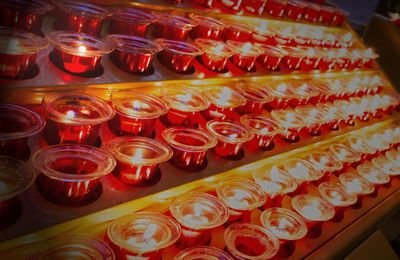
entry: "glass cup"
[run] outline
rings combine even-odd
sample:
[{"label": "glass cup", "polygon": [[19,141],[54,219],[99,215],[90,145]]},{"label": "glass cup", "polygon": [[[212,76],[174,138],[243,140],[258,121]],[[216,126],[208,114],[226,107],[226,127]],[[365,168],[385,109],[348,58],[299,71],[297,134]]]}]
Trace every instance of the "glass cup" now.
[{"label": "glass cup", "polygon": [[112,34],[119,34],[135,36],[141,37],[145,37],[148,30],[149,26],[157,21],[157,17],[153,14],[140,9],[132,8],[113,8],[113,14],[110,20],[109,33]]}]

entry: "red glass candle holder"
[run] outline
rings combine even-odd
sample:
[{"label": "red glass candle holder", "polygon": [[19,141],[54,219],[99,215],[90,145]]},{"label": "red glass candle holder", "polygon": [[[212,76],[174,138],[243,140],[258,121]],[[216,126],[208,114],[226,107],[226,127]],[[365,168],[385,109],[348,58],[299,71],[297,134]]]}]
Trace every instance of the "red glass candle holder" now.
[{"label": "red glass candle holder", "polygon": [[267,0],[264,8],[265,12],[266,13],[274,17],[282,17],[285,11],[287,2],[286,0]]},{"label": "red glass candle holder", "polygon": [[109,10],[103,7],[95,5],[89,3],[74,1],[67,1],[64,0],[60,1],[52,1],[57,7],[60,12],[55,25],[56,29],[81,33],[85,33],[93,35],[100,35],[103,23],[107,17],[111,14]]},{"label": "red glass candle holder", "polygon": [[335,8],[328,5],[321,5],[320,8],[319,18],[318,21],[324,24],[326,24],[328,25],[332,23],[333,18],[335,14]]},{"label": "red glass candle holder", "polygon": [[170,108],[169,112],[161,118],[162,122],[167,126],[179,126],[194,127],[198,126],[201,118],[201,112],[207,109],[210,105],[210,101],[200,92],[193,89],[182,87],[170,87],[166,88],[162,88],[162,97],[169,106]]},{"label": "red glass candle holder", "polygon": [[261,186],[250,180],[243,178],[236,178],[234,179],[229,179],[223,180],[219,182],[216,191],[219,198],[228,206],[229,210],[229,217],[226,223],[228,225],[234,222],[250,222],[251,210],[255,209],[265,204],[266,200],[266,196]]},{"label": "red glass candle holder", "polygon": [[280,245],[280,249],[276,256],[281,257],[289,257],[294,253],[296,241],[301,239],[306,236],[307,232],[307,227],[303,219],[299,215],[289,209],[274,207],[265,210],[261,215],[260,220],[263,226],[271,231],[274,236],[278,238]]},{"label": "red glass candle holder", "polygon": [[90,259],[94,256],[99,259],[115,259],[115,255],[111,247],[105,242],[95,237],[87,235],[79,234],[63,234],[63,236],[53,237],[46,240],[43,240],[34,247],[28,254],[27,258],[32,259],[59,259],[68,258],[66,259],[75,258],[78,256],[86,259]]},{"label": "red glass candle holder", "polygon": [[384,156],[380,156],[378,157],[371,160],[373,161],[371,161],[375,167],[382,171],[383,173],[392,177],[399,176],[400,174],[400,166],[392,162],[387,158]]},{"label": "red glass candle holder", "polygon": [[253,178],[257,184],[259,184],[264,190],[267,195],[267,203],[262,207],[266,208],[275,207],[281,207],[283,196],[296,190],[298,186],[296,180],[285,170],[272,165],[272,167],[262,168],[257,170],[253,172]]},{"label": "red glass candle holder", "polygon": [[244,10],[250,13],[257,15],[262,15],[262,14],[264,11],[265,4],[266,0],[260,0],[262,1],[256,0],[245,0],[242,2],[242,6]]},{"label": "red glass candle holder", "polygon": [[375,60],[379,58],[379,56],[375,51],[373,48],[369,48],[365,50],[361,53],[361,63],[360,67],[367,68],[372,68],[374,60]]},{"label": "red glass candle holder", "polygon": [[228,60],[231,56],[235,54],[234,50],[223,42],[207,39],[199,38],[195,40],[195,44],[201,49],[202,49],[203,53],[199,58],[202,65],[209,69],[213,71],[220,72],[226,72],[226,65]]},{"label": "red glass candle holder", "polygon": [[280,48],[284,50],[286,53],[286,55],[283,60],[289,69],[296,70],[300,69],[300,65],[302,61],[305,57],[305,54],[301,52],[298,51],[300,50],[296,47],[290,46],[280,46]]},{"label": "red glass candle holder", "polygon": [[334,217],[335,213],[334,207],[329,203],[317,196],[306,194],[295,196],[292,200],[292,206],[298,214],[300,214],[304,219],[307,225],[308,229],[307,237],[312,238],[316,238],[320,236],[322,232],[322,225],[324,221],[328,221]]},{"label": "red glass candle holder", "polygon": [[367,180],[372,184],[374,185],[377,190],[378,186],[388,184],[390,181],[390,176],[386,174],[376,167],[369,161],[366,162],[358,166],[357,169],[356,173]]},{"label": "red glass candle holder", "polygon": [[28,137],[32,136],[43,130],[45,123],[43,119],[39,115],[34,112],[19,106],[8,104],[0,104],[0,113],[1,117],[0,132],[1,133],[0,140],[0,155],[17,158],[23,160],[28,160],[30,155],[30,150],[27,142]]},{"label": "red glass candle holder", "polygon": [[210,244],[211,240],[211,230],[224,224],[227,220],[229,216],[229,209],[221,200],[214,196],[205,193],[197,192],[189,192],[191,193],[186,193],[177,197],[171,202],[170,211],[173,217],[178,221],[182,228],[182,232],[180,237],[176,244],[178,248],[182,249],[195,246],[206,246]]},{"label": "red glass candle holder", "polygon": [[328,33],[324,33],[322,39],[322,47],[324,47],[328,49],[336,48],[340,47],[339,44],[339,42],[340,38],[338,34]]},{"label": "red glass candle holder", "polygon": [[370,149],[370,153],[372,154],[372,157],[375,157],[383,153],[390,148],[390,146],[387,142],[383,142],[381,135],[377,133],[369,133],[364,140],[365,140],[365,142]]},{"label": "red glass candle holder", "polygon": [[115,112],[111,106],[103,100],[94,96],[76,93],[59,93],[55,92],[45,96],[43,99],[42,104],[47,114],[47,121],[46,126],[44,129],[44,138],[48,144],[56,144],[73,143],[94,145],[98,140],[98,134],[101,124],[113,118]]},{"label": "red glass candle holder", "polygon": [[198,26],[194,27],[191,32],[192,37],[193,39],[200,38],[216,40],[220,40],[222,37],[223,30],[225,26],[223,22],[217,19],[211,17],[198,15],[196,14],[189,14],[190,18],[198,23]]},{"label": "red glass candle holder", "polygon": [[386,158],[390,161],[395,164],[400,165],[400,152],[397,150],[392,149],[392,150],[386,152],[385,154]]},{"label": "red glass candle holder", "polygon": [[[309,104],[310,103],[316,104],[321,98],[322,93],[320,93],[318,89],[314,88],[312,81],[294,81],[293,88],[292,90],[294,94],[295,98],[290,99],[289,103],[292,107],[301,106],[305,106]],[[310,108],[309,112],[311,112],[310,116],[315,117],[315,111],[313,111],[311,106],[307,106]]]},{"label": "red glass candle holder", "polygon": [[322,48],[320,50],[316,49],[317,53],[317,54],[320,58],[318,63],[317,65],[317,69],[321,71],[325,71],[332,70],[335,68],[335,61],[336,61],[335,57],[336,53],[335,50],[334,50]]},{"label": "red glass candle holder", "polygon": [[277,33],[276,29],[265,22],[261,22],[259,26],[254,28],[253,31],[252,36],[252,40],[250,40],[254,43],[266,44],[267,45],[276,46],[277,44],[276,40],[275,39]]},{"label": "red glass candle holder", "polygon": [[331,25],[337,26],[341,26],[345,21],[349,13],[341,9],[337,8],[336,8],[335,12],[332,18]]},{"label": "red glass candle holder", "polygon": [[299,0],[289,0],[287,3],[285,11],[286,16],[294,20],[299,20],[304,16],[306,9],[307,5],[308,6],[306,2]]},{"label": "red glass candle holder", "polygon": [[217,156],[225,159],[232,160],[237,160],[241,159],[244,155],[243,146],[254,137],[253,133],[245,127],[235,122],[231,121],[222,121],[217,119],[207,122],[206,127],[209,132],[217,138],[218,144],[213,148]]},{"label": "red glass candle holder", "polygon": [[158,43],[139,37],[134,36],[118,35],[108,35],[106,39],[111,45],[115,46],[115,50],[110,54],[110,58],[113,62],[115,64],[122,69],[130,73],[135,73],[139,74],[149,72],[151,68],[154,57],[162,48]]},{"label": "red glass candle holder", "polygon": [[328,84],[330,87],[330,91],[328,91],[328,100],[332,102],[339,99],[344,99],[345,94],[347,90],[345,85],[343,84],[342,80],[336,79],[332,80],[324,80],[325,84]]},{"label": "red glass candle holder", "polygon": [[240,93],[230,88],[226,87],[215,87],[217,88],[207,89],[204,94],[211,102],[210,106],[207,110],[203,111],[203,116],[208,120],[217,119],[226,120],[230,120],[234,119],[238,116],[236,112],[237,108],[245,105],[247,101]]},{"label": "red glass candle holder", "polygon": [[305,127],[305,123],[301,115],[297,113],[292,108],[287,110],[273,110],[271,113],[272,116],[276,121],[280,127],[280,132],[279,130],[278,136],[283,140],[289,143],[295,143],[300,141],[300,131]]},{"label": "red glass candle holder", "polygon": [[109,30],[108,28],[110,34],[119,34],[128,35],[132,36],[145,37],[148,30],[149,26],[157,21],[157,17],[153,14],[140,9],[130,8],[117,8],[113,10],[113,14],[110,21]]},{"label": "red glass candle holder", "polygon": [[344,140],[343,145],[352,149],[360,154],[360,163],[363,163],[371,153],[371,156],[374,152],[375,151],[371,151],[369,147],[363,138],[358,137],[354,136],[351,136]]},{"label": "red glass candle holder", "polygon": [[357,201],[357,196],[353,194],[348,194],[345,189],[344,186],[339,183],[331,182],[324,182],[318,185],[318,190],[321,197],[322,198],[327,201],[335,207],[335,214],[332,220],[334,222],[339,222],[343,220],[344,216],[345,208],[355,204]]},{"label": "red glass candle holder", "polygon": [[54,49],[50,56],[54,64],[61,69],[73,74],[86,74],[90,75],[98,72],[101,67],[100,63],[102,56],[113,51],[113,47],[106,42],[102,40],[86,34],[76,33],[61,31],[55,31],[48,34],[47,37],[50,43],[54,45]]},{"label": "red glass candle holder", "polygon": [[187,38],[191,30],[199,24],[194,20],[180,16],[169,14],[158,14],[157,17],[158,19],[155,25],[154,31],[154,36],[158,38],[163,38],[178,41],[185,41]]},{"label": "red glass candle holder", "polygon": [[285,83],[280,82],[274,83],[273,82],[268,85],[268,89],[271,93],[272,98],[271,102],[267,103],[267,107],[269,110],[278,109],[284,109],[288,107],[289,105],[289,101],[295,99],[296,97],[293,91],[293,87],[291,83],[287,82],[283,82]]},{"label": "red glass candle holder", "polygon": [[35,72],[35,62],[37,53],[46,48],[48,44],[46,40],[34,34],[14,29],[4,27],[0,27],[0,43],[2,46],[0,49],[0,78],[15,79],[23,79],[32,77]]},{"label": "red glass candle holder", "polygon": [[362,207],[362,201],[365,196],[368,195],[374,196],[373,194],[375,190],[375,186],[373,185],[366,179],[357,174],[353,173],[344,173],[346,174],[341,174],[339,177],[339,181],[343,186],[348,194],[357,195],[358,199],[357,203],[353,205],[353,208],[358,208]]},{"label": "red glass candle holder", "polygon": [[176,260],[199,259],[216,259],[233,260],[233,259],[230,255],[223,251],[217,248],[208,246],[196,246],[198,247],[193,247],[186,249],[182,251],[173,258]]},{"label": "red glass candle holder", "polygon": [[8,157],[0,156],[0,168],[1,166],[0,178],[0,230],[4,229],[8,227],[18,220],[22,212],[22,206],[17,196],[28,189],[34,180],[34,175],[32,171],[21,161]]},{"label": "red glass candle holder", "polygon": [[[311,70],[315,70],[319,68],[319,63],[322,57],[318,51],[313,48],[309,47],[297,47],[297,49],[298,53],[294,55],[300,58],[300,64],[299,68],[304,71]],[[301,53],[303,53],[303,57],[300,56]]]},{"label": "red glass candle holder", "polygon": [[355,166],[360,162],[361,158],[360,153],[342,144],[334,144],[329,147],[329,151],[335,156],[338,161],[342,162],[342,170],[340,171],[344,172],[348,170],[350,166]]},{"label": "red glass candle holder", "polygon": [[260,55],[257,60],[264,65],[267,69],[271,70],[275,70],[279,69],[279,66],[282,60],[285,56],[286,52],[280,48],[265,44],[255,44],[257,47],[261,49],[264,53],[265,54]]},{"label": "red glass candle holder", "polygon": [[175,71],[183,73],[188,72],[193,69],[193,62],[195,58],[204,53],[201,49],[194,45],[185,42],[162,39],[159,39],[155,41],[160,44],[163,49],[160,53],[160,58],[163,63],[171,69]]},{"label": "red glass candle holder", "polygon": [[54,8],[52,4],[46,3],[46,1],[38,0],[30,1],[32,0],[5,0],[0,3],[0,26],[4,26],[21,30],[34,33],[42,36],[42,31],[41,31],[43,16],[48,12]]},{"label": "red glass candle holder", "polygon": [[283,167],[298,183],[297,193],[302,193],[307,191],[308,185],[312,182],[320,180],[323,176],[325,172],[315,169],[313,164],[306,160],[302,159],[291,159],[281,164]]},{"label": "red glass candle holder", "polygon": [[242,106],[237,108],[237,111],[241,114],[250,114],[248,113],[256,114],[260,114],[263,112],[265,104],[270,101],[271,101],[272,97],[269,93],[268,89],[257,83],[248,81],[249,82],[239,82],[235,84],[235,89],[247,100],[246,104]]},{"label": "red glass candle holder", "polygon": [[168,105],[161,99],[153,95],[143,93],[136,91],[128,90],[130,91],[117,91],[112,93],[110,99],[116,112],[115,116],[108,123],[110,129],[114,134],[119,136],[124,135],[128,135],[152,137],[154,133],[154,125],[158,117],[165,115],[169,110]]},{"label": "red glass candle holder", "polygon": [[252,29],[249,25],[242,23],[232,21],[228,21],[226,20],[224,21],[223,21],[225,25],[223,32],[223,36],[224,40],[228,41],[229,40],[240,42],[248,42],[251,40],[252,36]]},{"label": "red glass candle holder", "polygon": [[179,127],[172,127],[174,128],[169,128],[163,131],[162,135],[173,151],[173,156],[170,162],[177,167],[186,171],[200,171],[206,168],[207,164],[207,160],[206,155],[207,151],[217,145],[217,140],[211,134],[204,130],[198,129],[187,128]]},{"label": "red glass candle holder", "polygon": [[100,178],[112,172],[116,164],[115,160],[109,153],[95,147],[80,145],[57,145],[55,146],[49,146],[38,151],[33,157],[33,165],[40,173],[37,178],[36,182],[39,192],[48,200],[56,204],[66,206],[83,206],[91,203],[98,199],[102,192],[102,188]]},{"label": "red glass candle holder", "polygon": [[343,70],[344,69],[348,69],[351,63],[351,55],[348,49],[344,48],[343,48],[336,50],[336,56],[335,63],[338,68]]},{"label": "red glass candle holder", "polygon": [[329,104],[317,104],[316,107],[324,116],[326,120],[325,124],[330,128],[328,129],[335,131],[339,130],[341,121],[342,121],[342,115],[337,107],[333,106]]},{"label": "red glass candle holder", "polygon": [[354,126],[355,124],[355,122],[356,114],[358,110],[355,105],[347,101],[343,100],[335,100],[334,102],[334,106],[336,106],[342,114],[342,119],[345,124],[349,126]]},{"label": "red glass candle holder", "polygon": [[325,180],[329,180],[330,176],[335,173],[339,171],[343,168],[343,166],[342,162],[337,160],[335,156],[329,151],[324,150],[320,150],[311,154],[307,157],[307,160],[312,163],[315,169],[319,171],[324,173],[324,176]]},{"label": "red glass candle holder", "polygon": [[179,239],[181,232],[180,226],[171,218],[163,214],[150,212],[139,212],[125,216],[114,221],[108,226],[106,239],[110,241],[111,247],[114,251],[117,259],[142,258],[153,260],[161,259],[163,249],[175,243]]},{"label": "red glass candle holder", "polygon": [[134,185],[150,185],[155,183],[160,177],[159,164],[168,161],[172,156],[172,150],[166,145],[156,140],[144,137],[121,137],[112,140],[106,144],[106,147],[118,162],[113,172],[123,183]]},{"label": "red glass candle holder", "polygon": [[344,48],[348,48],[352,46],[353,46],[354,42],[353,38],[353,34],[351,32],[347,32],[349,33],[341,34],[338,43],[339,46],[337,47]]},{"label": "red glass candle holder", "polygon": [[248,42],[245,43],[241,42],[234,41],[228,40],[227,45],[233,49],[235,53],[231,58],[232,63],[241,69],[249,72],[254,70],[255,68],[255,63],[258,57],[264,53],[263,50],[256,46]]},{"label": "red glass candle holder", "polygon": [[321,8],[320,5],[311,3],[307,3],[307,6],[305,7],[304,14],[304,19],[310,22],[317,22],[320,16],[320,12]]},{"label": "red glass candle holder", "polygon": [[279,125],[271,118],[261,115],[252,114],[243,115],[240,119],[241,124],[242,124],[249,129],[254,133],[254,138],[246,144],[250,151],[254,151],[259,149],[264,151],[268,151],[272,150],[275,146],[274,138],[278,133],[279,129]]},{"label": "red glass candle holder", "polygon": [[234,256],[235,259],[242,259],[246,260],[255,259],[271,259],[278,253],[279,249],[279,242],[277,238],[267,229],[258,225],[252,224],[248,224],[236,223],[231,225],[225,230],[224,237],[225,244],[229,253]]}]

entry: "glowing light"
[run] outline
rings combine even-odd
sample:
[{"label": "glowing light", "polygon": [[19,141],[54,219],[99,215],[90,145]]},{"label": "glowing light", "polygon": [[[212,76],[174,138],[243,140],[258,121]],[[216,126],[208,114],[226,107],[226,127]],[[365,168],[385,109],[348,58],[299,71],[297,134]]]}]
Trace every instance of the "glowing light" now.
[{"label": "glowing light", "polygon": [[320,209],[319,208],[319,202],[317,201],[312,201],[310,205],[304,206],[302,210],[304,215],[308,216],[312,218],[320,218],[322,215],[322,213]]},{"label": "glowing light", "polygon": [[86,53],[87,51],[87,50],[86,46],[81,45],[81,46],[78,47],[78,52],[82,53]]},{"label": "glowing light", "polygon": [[71,111],[67,111],[66,115],[66,119],[71,119],[75,118],[76,113],[75,112],[70,110]]},{"label": "glowing light", "polygon": [[247,42],[248,43],[243,44],[242,51],[244,53],[249,53],[253,46],[251,43]]},{"label": "glowing light", "polygon": [[214,53],[219,54],[221,53],[224,48],[224,44],[221,43],[219,44],[216,46],[215,45],[214,52]]}]

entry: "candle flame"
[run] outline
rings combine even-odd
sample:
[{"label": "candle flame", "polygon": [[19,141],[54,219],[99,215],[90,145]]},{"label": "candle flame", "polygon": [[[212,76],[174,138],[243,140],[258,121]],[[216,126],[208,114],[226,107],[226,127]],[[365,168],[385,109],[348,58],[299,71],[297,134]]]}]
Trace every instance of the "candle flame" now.
[{"label": "candle flame", "polygon": [[81,46],[78,47],[78,52],[82,53],[86,53],[87,49],[86,46],[81,45]]},{"label": "candle flame", "polygon": [[291,225],[291,224],[287,219],[283,218],[281,219],[280,220],[278,226],[278,227],[280,230],[284,230],[288,229]]},{"label": "candle flame", "polygon": [[140,162],[143,158],[143,149],[139,149],[141,148],[137,149],[136,148],[135,153],[132,158],[132,162]]},{"label": "candle flame", "polygon": [[136,110],[136,111],[141,109],[143,106],[144,105],[140,102],[135,100],[136,101],[133,101],[132,105],[134,110]]},{"label": "candle flame", "polygon": [[74,111],[70,110],[71,111],[67,111],[66,115],[66,119],[71,119],[75,118],[76,113]]},{"label": "candle flame", "polygon": [[151,223],[151,224],[148,225],[143,235],[144,240],[147,240],[153,237],[157,230],[157,226],[156,225]]}]

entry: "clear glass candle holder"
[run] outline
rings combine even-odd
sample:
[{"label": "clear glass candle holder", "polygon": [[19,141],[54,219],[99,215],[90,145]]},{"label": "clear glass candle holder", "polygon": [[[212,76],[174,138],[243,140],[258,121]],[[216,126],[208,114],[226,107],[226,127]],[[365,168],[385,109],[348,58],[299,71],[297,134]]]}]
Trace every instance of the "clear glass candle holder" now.
[{"label": "clear glass candle holder", "polygon": [[85,259],[90,259],[94,257],[99,260],[114,260],[116,257],[111,247],[105,242],[93,236],[85,234],[63,234],[63,236],[56,237],[52,237],[46,240],[40,242],[29,251],[27,258],[30,259],[69,259],[78,257]]},{"label": "clear glass candle holder", "polygon": [[48,44],[46,40],[39,36],[32,33],[0,26],[0,68],[1,66],[0,74],[0,78],[9,79],[23,79],[32,78],[35,74],[36,58],[38,53],[43,49],[47,48]]},{"label": "clear glass candle holder", "polygon": [[145,37],[148,30],[149,26],[157,21],[157,17],[153,14],[140,9],[132,8],[115,8],[112,13],[112,16],[110,20],[109,33],[112,34],[119,34],[135,36],[141,37]]},{"label": "clear glass candle holder", "polygon": [[271,101],[273,97],[271,95],[268,90],[263,86],[254,82],[239,82],[235,84],[235,89],[247,100],[246,104],[242,106],[237,108],[237,111],[241,114],[262,114],[265,104]]},{"label": "clear glass candle holder", "polygon": [[266,195],[262,187],[253,181],[243,178],[237,178],[231,179],[221,180],[218,184],[216,190],[218,197],[228,206],[229,210],[229,217],[226,223],[228,225],[234,222],[250,222],[251,212],[252,210],[261,206],[265,204],[266,200]]},{"label": "clear glass candle holder", "polygon": [[187,38],[191,30],[198,25],[197,21],[181,16],[170,14],[157,14],[157,20],[156,25],[153,31],[156,38],[163,38],[178,41],[185,41]]},{"label": "clear glass candle holder", "polygon": [[116,48],[110,55],[110,59],[121,69],[130,73],[136,74],[140,74],[149,73],[152,67],[152,63],[156,54],[163,48],[157,43],[140,37],[124,35],[118,35],[115,34],[106,36],[106,40]]},{"label": "clear glass candle holder", "polygon": [[368,161],[356,167],[356,173],[368,180],[371,184],[375,185],[375,189],[377,189],[382,185],[384,186],[389,184],[390,180],[390,176],[381,171],[380,169],[375,166],[369,161]]},{"label": "clear glass candle holder", "polygon": [[224,121],[216,119],[210,121],[206,123],[206,128],[218,141],[217,145],[213,149],[217,156],[225,159],[232,160],[238,160],[244,157],[244,153],[243,146],[255,136],[249,129],[233,121]]},{"label": "clear glass candle holder", "polygon": [[103,23],[110,15],[110,11],[106,8],[96,5],[84,2],[74,1],[67,1],[64,0],[60,1],[52,1],[56,5],[59,11],[59,13],[54,27],[58,30],[73,31],[71,32],[85,33],[93,35],[100,35]]},{"label": "clear glass candle holder", "polygon": [[373,196],[373,192],[375,191],[375,187],[366,179],[355,173],[347,173],[345,174],[341,174],[339,177],[339,181],[344,187],[347,193],[350,194],[356,195],[358,198],[358,204],[352,206],[355,208],[360,208],[362,205],[362,201],[364,197],[364,196],[368,195]]},{"label": "clear glass candle holder", "polygon": [[44,148],[35,153],[32,159],[33,164],[36,170],[40,173],[37,178],[36,183],[39,192],[48,200],[56,204],[66,206],[82,206],[90,204],[99,198],[102,192],[101,178],[112,172],[116,164],[116,162],[112,155],[101,149],[90,146],[80,145],[57,145]]},{"label": "clear glass candle holder", "polygon": [[247,101],[244,96],[237,91],[225,86],[220,86],[222,87],[217,87],[205,90],[204,93],[206,97],[210,100],[211,104],[207,110],[202,113],[206,120],[218,119],[225,120],[231,120],[239,118],[239,114],[236,111],[237,108],[245,105]]},{"label": "clear glass candle holder", "polygon": [[190,192],[175,198],[170,205],[170,211],[172,215],[179,223],[182,229],[181,235],[179,239],[176,243],[176,246],[181,249],[197,246],[206,246],[210,244],[211,240],[211,230],[222,225],[228,220],[229,214],[229,209],[221,200],[214,196],[205,193],[197,192]]},{"label": "clear glass candle holder", "polygon": [[312,163],[315,169],[324,173],[324,177],[325,179],[329,179],[331,175],[336,173],[342,169],[343,168],[343,164],[342,162],[337,160],[337,159],[330,151],[324,150],[320,150],[312,153],[307,157],[307,160]]},{"label": "clear glass candle holder", "polygon": [[4,156],[0,156],[0,213],[0,231],[10,226],[17,221],[22,213],[23,208],[18,196],[19,195],[26,190],[31,186],[35,178],[34,174],[28,167],[25,163],[19,160]]},{"label": "clear glass candle holder", "polygon": [[231,40],[233,41],[244,42],[248,42],[251,40],[252,34],[252,28],[248,25],[244,23],[234,22],[235,21],[230,21],[224,20],[226,21],[223,21],[225,25],[223,32],[223,37],[225,41]]},{"label": "clear glass candle holder", "polygon": [[356,167],[360,161],[361,159],[360,153],[359,153],[351,148],[346,146],[342,144],[334,144],[329,147],[329,151],[336,157],[338,161],[342,162],[342,168],[341,172],[344,172],[348,170],[351,166]]},{"label": "clear glass candle holder", "polygon": [[329,203],[321,198],[322,197],[306,194],[294,196],[292,202],[292,206],[298,214],[302,216],[307,224],[308,229],[307,238],[315,238],[319,237],[322,233],[322,226],[324,222],[329,220],[333,218],[335,214],[334,206]]},{"label": "clear glass candle holder", "polygon": [[190,18],[198,23],[198,26],[194,27],[191,32],[192,39],[201,38],[216,40],[221,40],[223,31],[225,24],[221,21],[217,19],[210,17],[191,13],[189,16]]},{"label": "clear glass candle holder", "polygon": [[63,31],[55,31],[48,34],[47,38],[52,45],[54,45],[54,49],[50,55],[52,62],[59,68],[71,74],[84,75],[93,75],[97,73],[101,70],[101,66],[100,62],[102,57],[106,54],[111,53],[114,49],[112,45],[101,39],[87,34]]},{"label": "clear glass candle holder", "polygon": [[324,182],[318,185],[318,190],[321,197],[325,200],[332,204],[335,208],[335,215],[332,220],[334,222],[339,222],[343,220],[346,207],[353,205],[357,202],[357,195],[347,193],[345,188],[342,184],[334,182]]},{"label": "clear glass candle holder", "polygon": [[310,105],[306,105],[308,106],[298,106],[295,108],[295,112],[299,114],[299,116],[303,116],[306,129],[307,129],[309,135],[314,136],[320,136],[322,133],[322,127],[326,124],[327,120],[324,113],[320,110],[314,106]]},{"label": "clear glass candle holder", "polygon": [[249,114],[241,116],[240,121],[244,126],[251,130],[254,134],[254,138],[246,144],[250,151],[254,151],[259,149],[264,151],[268,151],[272,150],[275,146],[275,142],[274,140],[276,136],[280,130],[280,127],[275,120],[269,117],[262,115],[252,114]]},{"label": "clear glass candle holder", "polygon": [[214,40],[201,38],[195,39],[195,43],[198,47],[202,49],[203,53],[199,58],[202,65],[209,69],[213,71],[220,72],[225,72],[227,69],[227,62],[230,57],[235,54],[234,50],[223,42]]},{"label": "clear glass candle holder", "polygon": [[280,109],[278,110],[274,110],[270,113],[274,119],[280,126],[280,131],[278,135],[281,139],[288,143],[296,143],[300,141],[300,132],[306,125],[301,115],[297,113],[292,109],[288,109],[284,110]]},{"label": "clear glass candle holder", "polygon": [[167,128],[167,129],[163,131],[162,135],[165,140],[173,150],[173,156],[170,161],[175,166],[186,171],[201,171],[207,167],[207,160],[206,155],[209,149],[213,148],[217,145],[217,141],[215,137],[205,130],[191,128],[177,127]]},{"label": "clear glass candle holder", "polygon": [[329,130],[336,131],[340,129],[340,124],[343,120],[342,119],[343,116],[339,109],[331,104],[317,104],[316,107],[324,116],[326,120],[325,125],[329,126]]},{"label": "clear glass candle holder", "polygon": [[163,123],[168,126],[177,126],[194,127],[198,126],[201,118],[201,112],[206,110],[210,106],[210,102],[205,95],[198,91],[194,89],[189,88],[183,87],[167,87],[161,89],[162,99],[169,105],[170,109],[168,113],[161,118]]},{"label": "clear glass candle holder", "polygon": [[194,260],[199,259],[212,260],[216,260],[220,259],[225,260],[233,260],[233,259],[230,255],[223,251],[215,247],[205,246],[196,246],[198,247],[193,247],[186,249],[182,251],[174,257],[174,260]]},{"label": "clear glass candle holder", "polygon": [[116,166],[113,172],[123,183],[134,185],[150,185],[156,182],[161,177],[159,168],[159,164],[168,161],[172,156],[172,150],[166,145],[156,140],[144,137],[119,137],[108,142],[105,147],[113,155],[117,162]]},{"label": "clear glass candle holder", "polygon": [[284,196],[296,190],[298,186],[296,181],[285,169],[279,168],[275,166],[263,168],[257,170],[253,172],[253,178],[257,184],[259,184],[264,190],[268,198],[266,204],[262,207],[266,208],[275,207],[280,207]]},{"label": "clear glass candle holder", "polygon": [[314,165],[308,161],[303,159],[299,159],[295,158],[296,159],[290,159],[284,163],[282,163],[282,167],[296,180],[298,184],[297,193],[301,193],[306,192],[309,184],[315,182],[319,180],[323,177],[324,173],[314,168]]},{"label": "clear glass candle holder", "polygon": [[274,236],[278,238],[280,245],[280,249],[276,256],[281,257],[289,257],[294,253],[296,245],[296,241],[301,239],[306,236],[307,232],[307,227],[303,219],[299,215],[289,209],[283,208],[274,207],[264,210],[260,216],[260,220],[263,226],[271,231]]},{"label": "clear glass candle holder", "polygon": [[[293,89],[293,93],[296,98],[292,98],[289,102],[292,107],[309,105],[310,103],[314,104],[318,102],[320,99],[321,93],[313,86],[312,81],[295,81],[292,83]],[[314,116],[313,114],[310,116]]]},{"label": "clear glass candle holder", "polygon": [[279,249],[279,242],[277,238],[267,229],[263,227],[253,224],[248,224],[236,223],[229,226],[225,231],[224,236],[225,244],[229,253],[235,257],[235,259],[242,259],[246,260],[255,259],[271,259],[278,253]]},{"label": "clear glass candle holder", "polygon": [[292,84],[289,82],[273,82],[266,86],[268,90],[273,98],[270,103],[269,101],[266,106],[268,110],[279,109],[283,109],[288,108],[290,100],[297,98],[294,93]]},{"label": "clear glass candle holder", "polygon": [[28,160],[31,152],[28,143],[28,138],[37,134],[42,131],[45,126],[45,121],[36,113],[20,106],[9,104],[0,104],[1,123],[0,126],[0,155],[16,158],[22,160]]},{"label": "clear glass candle holder", "polygon": [[113,221],[108,227],[106,235],[116,255],[116,259],[143,258],[150,260],[154,260],[161,259],[163,249],[168,247],[176,242],[179,238],[181,234],[181,227],[172,218],[159,213],[147,212],[139,212],[122,217]]},{"label": "clear glass candle holder", "polygon": [[275,46],[264,44],[255,44],[257,47],[263,50],[264,54],[260,55],[257,60],[261,63],[269,70],[274,70],[272,71],[278,70],[281,63],[286,54],[286,52],[280,48]]},{"label": "clear glass candle holder", "polygon": [[110,99],[116,112],[115,116],[108,123],[110,130],[117,136],[127,135],[151,137],[154,135],[154,125],[157,119],[169,112],[169,106],[163,100],[154,95],[132,90],[116,91],[111,94]]},{"label": "clear glass candle holder", "polygon": [[233,49],[235,53],[231,58],[232,63],[241,69],[248,72],[253,71],[255,70],[255,66],[257,58],[265,52],[260,48],[253,44],[249,42],[242,42],[230,40],[228,40],[227,45]]},{"label": "clear glass candle holder", "polygon": [[367,144],[364,139],[356,136],[351,136],[347,138],[347,139],[343,141],[343,145],[352,149],[360,154],[360,162],[361,164],[375,152],[373,150],[371,154],[371,150]]},{"label": "clear glass candle holder", "polygon": [[400,175],[400,166],[392,162],[387,158],[384,156],[379,156],[379,157],[372,159],[371,163],[372,162],[374,166],[381,170],[384,174],[388,175],[393,178]]},{"label": "clear glass candle holder", "polygon": [[77,93],[72,93],[54,92],[45,96],[42,101],[42,104],[47,114],[47,119],[46,126],[44,129],[44,138],[48,144],[59,144],[72,143],[94,145],[100,140],[98,135],[101,124],[109,120],[114,117],[115,113],[114,109],[109,104],[103,100],[94,96]]}]

